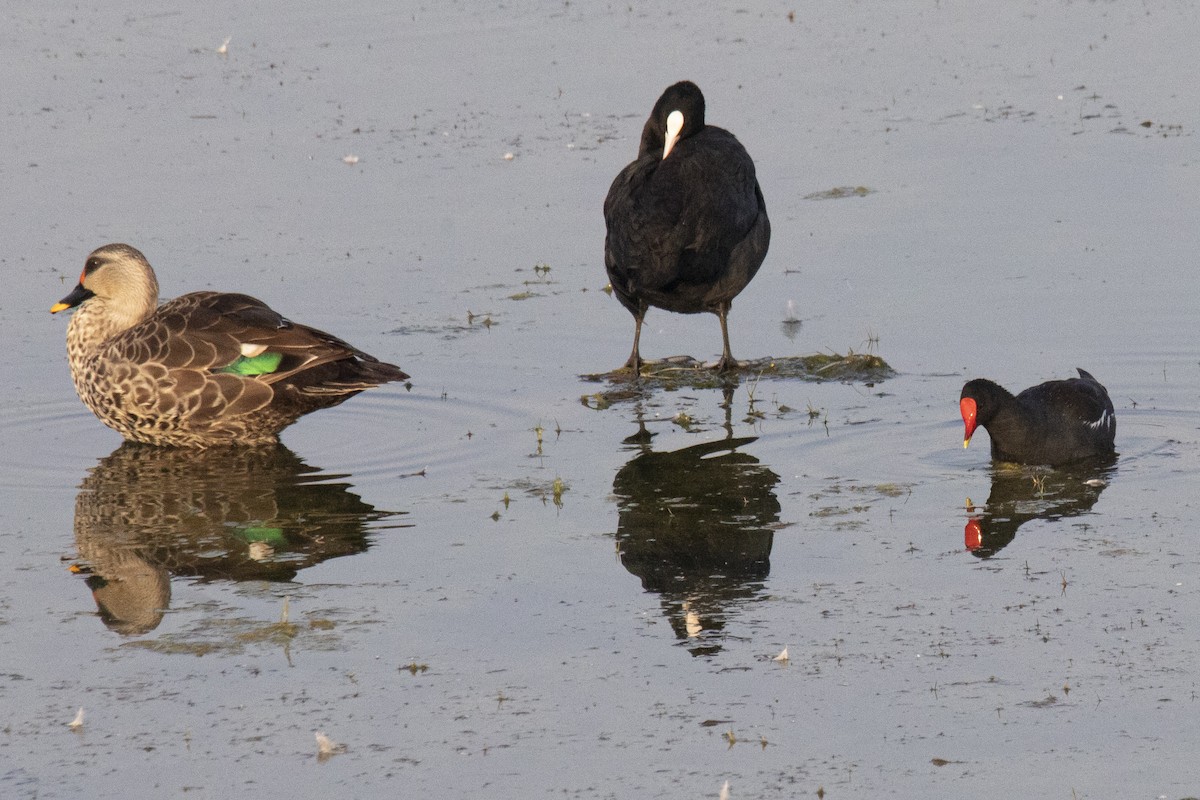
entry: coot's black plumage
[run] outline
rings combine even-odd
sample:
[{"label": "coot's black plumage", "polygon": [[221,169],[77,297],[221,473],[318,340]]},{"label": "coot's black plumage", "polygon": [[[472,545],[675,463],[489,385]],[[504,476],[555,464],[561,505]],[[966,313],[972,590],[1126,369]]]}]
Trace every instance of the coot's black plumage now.
[{"label": "coot's black plumage", "polygon": [[992,381],[985,379],[970,380],[963,388],[960,400],[960,410],[965,426],[964,448],[978,425],[986,428],[990,436],[992,459],[1027,464],[1045,464],[1053,466],[1083,459],[1113,454],[1116,426],[1114,407],[1105,388],[1087,371],[1078,368],[1079,378],[1050,381],[1027,389],[1015,396]]},{"label": "coot's black plumage", "polygon": [[731,132],[705,123],[705,102],[699,87],[688,80],[671,85],[660,97],[643,129],[638,158],[622,170],[613,182],[603,207],[606,222],[605,263],[614,293],[635,318],[634,346],[626,367],[640,368],[639,341],[642,323],[650,305],[680,313],[711,312],[720,318],[724,351],[717,368],[727,369],[738,365],[730,353],[727,318],[732,301],[756,274],[769,248],[770,226],[752,159]]}]

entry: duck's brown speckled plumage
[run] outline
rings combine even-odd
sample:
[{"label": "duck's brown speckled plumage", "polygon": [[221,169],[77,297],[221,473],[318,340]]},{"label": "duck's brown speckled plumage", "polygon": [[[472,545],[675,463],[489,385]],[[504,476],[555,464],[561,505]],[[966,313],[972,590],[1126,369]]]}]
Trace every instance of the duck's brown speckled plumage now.
[{"label": "duck's brown speckled plumage", "polygon": [[[397,367],[381,361],[324,332],[289,321],[257,299],[244,295],[204,291],[188,294],[158,306],[158,286],[153,270],[140,251],[125,244],[110,244],[90,254],[78,287],[53,310],[78,305],[67,330],[67,348],[74,384],[81,399],[99,419],[130,440],[159,445],[198,447],[231,444],[255,445],[275,442],[280,431],[306,413],[338,404],[366,388],[409,377]],[[247,375],[219,372],[242,357],[248,349],[281,354],[279,366],[267,374]]]}]

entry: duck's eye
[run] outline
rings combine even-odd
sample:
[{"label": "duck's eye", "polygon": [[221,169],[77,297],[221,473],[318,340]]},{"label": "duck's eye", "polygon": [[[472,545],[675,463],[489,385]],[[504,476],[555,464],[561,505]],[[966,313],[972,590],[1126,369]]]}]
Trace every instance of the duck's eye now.
[{"label": "duck's eye", "polygon": [[101,261],[99,258],[93,257],[88,259],[85,265],[85,274],[90,274],[100,267]]}]

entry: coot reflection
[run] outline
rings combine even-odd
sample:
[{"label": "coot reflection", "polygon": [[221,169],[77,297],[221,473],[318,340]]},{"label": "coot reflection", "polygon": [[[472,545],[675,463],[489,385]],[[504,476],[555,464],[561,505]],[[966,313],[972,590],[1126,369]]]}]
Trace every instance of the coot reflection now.
[{"label": "coot reflection", "polygon": [[629,572],[639,577],[645,590],[660,594],[663,609],[679,640],[686,641],[694,656],[716,653],[730,608],[757,595],[769,573],[772,543],[781,508],[774,491],[780,477],[753,456],[737,449],[756,441],[754,436],[705,443],[670,452],[652,452],[646,447],[617,473],[613,489],[619,509],[617,540],[621,562]]},{"label": "coot reflection", "polygon": [[206,579],[287,581],[295,577],[298,571],[330,558],[362,552],[370,546],[370,533],[395,513],[377,510],[352,493],[344,475],[326,474],[304,462],[284,446],[215,448],[201,451],[158,447],[127,442],[93,467],[82,482],[75,509],[75,538],[80,560],[75,569],[85,574],[104,623],[121,634],[140,634],[156,628],[170,602],[170,576],[195,576]]}]

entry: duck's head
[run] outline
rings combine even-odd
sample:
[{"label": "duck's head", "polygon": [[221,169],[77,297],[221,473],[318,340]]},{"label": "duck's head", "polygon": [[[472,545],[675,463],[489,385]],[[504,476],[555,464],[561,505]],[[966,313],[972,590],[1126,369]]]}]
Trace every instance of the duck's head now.
[{"label": "duck's head", "polygon": [[93,298],[101,298],[116,308],[126,309],[132,314],[143,314],[157,305],[158,285],[154,272],[143,254],[129,245],[116,243],[97,248],[88,257],[75,289],[51,308],[51,313],[56,313],[79,305]]}]

